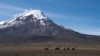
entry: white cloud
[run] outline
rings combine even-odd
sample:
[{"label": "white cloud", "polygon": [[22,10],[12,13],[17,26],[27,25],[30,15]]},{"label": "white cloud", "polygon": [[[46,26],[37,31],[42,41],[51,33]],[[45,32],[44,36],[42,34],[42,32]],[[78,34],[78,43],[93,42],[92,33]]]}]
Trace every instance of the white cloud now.
[{"label": "white cloud", "polygon": [[61,19],[64,20],[72,21],[77,22],[90,23],[97,23],[97,20],[94,20],[94,18],[82,16],[76,16],[64,14],[60,14],[51,12],[48,12],[44,11],[44,14],[50,18],[51,16],[51,18],[61,20]]},{"label": "white cloud", "polygon": [[12,18],[14,15],[15,14],[18,12],[23,12],[25,9],[11,5],[5,4],[0,4],[0,18],[5,19],[2,17],[6,16],[10,18]]},{"label": "white cloud", "polygon": [[20,11],[25,11],[23,10],[25,9],[14,6],[6,4],[0,4],[0,8],[3,9],[7,9]]},{"label": "white cloud", "polygon": [[77,28],[79,29],[73,28],[74,30],[84,34],[88,34],[95,35],[100,35],[100,28],[92,27],[88,27],[84,28]]},{"label": "white cloud", "polygon": [[[74,16],[69,16],[60,14],[49,12],[45,12],[45,15],[49,16],[47,17],[52,17],[56,19],[64,19],[77,21],[83,20],[79,18]],[[17,7],[12,5],[4,4],[0,4],[0,8],[2,9],[6,9],[19,11],[24,11],[25,9]],[[3,14],[7,15],[8,16],[11,14],[9,13],[4,13],[6,12],[2,13]],[[41,1],[43,0],[38,0]],[[48,1],[49,1],[50,0],[48,0]],[[0,13],[0,14],[1,14],[1,13]]]},{"label": "white cloud", "polygon": [[96,35],[100,35],[100,31],[99,30],[97,31],[87,30],[81,31],[83,30],[79,31],[80,32],[86,34]]},{"label": "white cloud", "polygon": [[[50,17],[57,19],[62,19],[75,21],[84,21],[84,19],[79,17],[66,15],[54,13],[49,12],[45,12],[45,16],[46,14],[49,18]],[[85,19],[85,21],[86,21],[86,20]]]}]

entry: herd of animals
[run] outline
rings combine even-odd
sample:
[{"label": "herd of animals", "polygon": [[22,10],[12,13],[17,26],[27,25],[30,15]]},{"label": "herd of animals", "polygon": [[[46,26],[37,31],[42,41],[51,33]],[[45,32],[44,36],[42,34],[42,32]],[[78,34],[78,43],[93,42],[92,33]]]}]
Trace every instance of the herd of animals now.
[{"label": "herd of animals", "polygon": [[[65,47],[61,50],[67,51],[65,50],[72,50],[72,51],[76,50],[76,46],[72,47],[68,46],[69,47]],[[59,51],[61,48],[60,44],[59,46],[54,48],[55,50]],[[44,50],[49,50],[51,46],[49,44],[49,46],[44,48]]]}]

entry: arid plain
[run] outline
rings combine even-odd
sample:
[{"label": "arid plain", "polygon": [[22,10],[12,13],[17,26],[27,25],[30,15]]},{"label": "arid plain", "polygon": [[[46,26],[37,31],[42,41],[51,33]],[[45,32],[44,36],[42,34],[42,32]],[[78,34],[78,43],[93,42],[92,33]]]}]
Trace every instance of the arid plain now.
[{"label": "arid plain", "polygon": [[77,44],[29,44],[25,45],[24,44],[20,45],[1,45],[0,48],[0,56],[100,56],[100,45],[84,45],[86,44],[83,45],[79,44],[81,45]]}]

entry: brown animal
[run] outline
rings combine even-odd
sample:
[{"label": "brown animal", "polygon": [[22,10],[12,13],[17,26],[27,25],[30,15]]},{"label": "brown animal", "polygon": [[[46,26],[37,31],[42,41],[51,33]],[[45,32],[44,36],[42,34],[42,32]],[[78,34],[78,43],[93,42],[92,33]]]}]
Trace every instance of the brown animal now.
[{"label": "brown animal", "polygon": [[69,47],[68,45],[67,50],[70,50],[70,46]]},{"label": "brown animal", "polygon": [[48,47],[44,48],[44,50],[49,50],[50,46],[50,44]]},{"label": "brown animal", "polygon": [[60,44],[59,47],[57,47],[54,49],[58,51],[59,49],[60,51],[60,46],[61,48]]},{"label": "brown animal", "polygon": [[67,50],[70,50],[70,48],[67,48]]},{"label": "brown animal", "polygon": [[66,51],[66,48],[63,48],[64,51]]},{"label": "brown animal", "polygon": [[73,52],[75,49],[76,51],[76,46],[72,47]]},{"label": "brown animal", "polygon": [[68,50],[66,48],[66,45],[63,49],[64,51]]}]

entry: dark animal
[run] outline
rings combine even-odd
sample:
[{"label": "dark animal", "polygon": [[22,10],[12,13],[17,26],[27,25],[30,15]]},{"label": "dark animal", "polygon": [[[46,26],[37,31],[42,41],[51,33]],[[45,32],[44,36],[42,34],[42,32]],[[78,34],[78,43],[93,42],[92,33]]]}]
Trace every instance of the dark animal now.
[{"label": "dark animal", "polygon": [[68,50],[70,50],[69,46],[67,49]]},{"label": "dark animal", "polygon": [[49,50],[50,46],[50,44],[48,47],[44,48],[44,50]]},{"label": "dark animal", "polygon": [[62,49],[65,51],[66,51],[66,48]]},{"label": "dark animal", "polygon": [[72,47],[73,52],[75,49],[76,51],[76,46],[74,47]]},{"label": "dark animal", "polygon": [[59,47],[57,47],[54,49],[58,51],[59,49],[60,51],[60,46],[61,48],[60,44]]},{"label": "dark animal", "polygon": [[67,50],[70,50],[70,46],[69,47],[68,45]]}]

